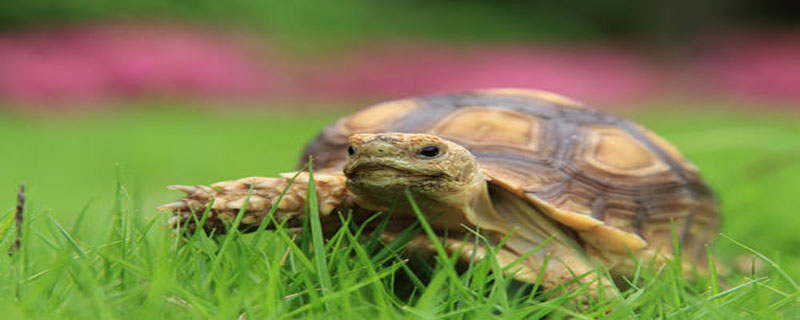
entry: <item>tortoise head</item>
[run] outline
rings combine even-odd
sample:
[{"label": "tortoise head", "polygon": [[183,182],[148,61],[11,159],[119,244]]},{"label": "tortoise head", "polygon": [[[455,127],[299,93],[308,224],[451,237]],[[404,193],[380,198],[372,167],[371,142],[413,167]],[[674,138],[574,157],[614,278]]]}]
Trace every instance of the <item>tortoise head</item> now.
[{"label": "tortoise head", "polygon": [[425,134],[381,133],[379,134],[356,134],[349,137],[348,157],[344,170],[348,188],[361,202],[371,209],[384,210],[396,204],[402,206],[406,202],[404,192],[408,188],[422,206],[434,207],[450,206],[445,202],[471,190],[474,185],[485,181],[478,168],[478,164],[474,156],[462,146],[433,135]]}]

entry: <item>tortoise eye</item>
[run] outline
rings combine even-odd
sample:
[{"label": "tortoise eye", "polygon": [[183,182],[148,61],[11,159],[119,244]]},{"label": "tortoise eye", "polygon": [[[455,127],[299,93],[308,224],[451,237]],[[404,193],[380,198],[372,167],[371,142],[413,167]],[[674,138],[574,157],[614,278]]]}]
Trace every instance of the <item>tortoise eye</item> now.
[{"label": "tortoise eye", "polygon": [[440,148],[436,146],[431,145],[421,148],[418,153],[421,156],[425,158],[433,158],[441,154],[441,152]]},{"label": "tortoise eye", "polygon": [[353,156],[355,153],[355,151],[353,147],[352,146],[348,146],[347,152],[348,154],[348,156]]}]

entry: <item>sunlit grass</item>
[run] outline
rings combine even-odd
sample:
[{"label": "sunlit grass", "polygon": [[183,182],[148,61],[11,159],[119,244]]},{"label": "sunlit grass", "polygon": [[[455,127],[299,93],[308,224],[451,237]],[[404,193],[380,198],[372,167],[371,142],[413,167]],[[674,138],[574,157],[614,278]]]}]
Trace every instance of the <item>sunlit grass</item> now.
[{"label": "sunlit grass", "polygon": [[[377,237],[369,236],[345,214],[341,218],[345,226],[321,245],[313,223],[297,235],[284,229],[246,234],[233,233],[211,238],[201,232],[181,239],[166,229],[166,216],[155,211],[155,205],[172,201],[179,196],[162,188],[169,184],[201,184],[253,175],[270,175],[294,169],[300,150],[321,126],[335,119],[337,112],[298,115],[237,110],[232,113],[163,111],[153,110],[46,119],[15,115],[0,118],[0,144],[5,149],[0,161],[1,219],[12,215],[18,181],[29,185],[23,248],[12,257],[0,255],[0,311],[3,319],[26,318],[121,318],[355,318],[523,318],[552,317],[669,318],[794,318],[800,316],[800,289],[796,284],[800,263],[796,213],[800,174],[800,120],[793,114],[775,115],[710,111],[690,116],[677,111],[653,111],[633,116],[674,143],[703,170],[704,175],[719,192],[724,210],[723,233],[710,253],[730,274],[714,274],[687,283],[676,264],[654,269],[644,265],[624,288],[623,299],[595,301],[589,309],[578,314],[569,297],[583,292],[553,299],[496,271],[499,265],[492,258],[476,261],[460,274],[454,270],[455,257],[440,250],[432,262],[412,263],[399,253],[409,234],[426,234],[422,223],[394,243],[379,246]],[[765,265],[754,274],[734,267],[732,261],[747,254]],[[13,232],[3,232],[2,252],[11,244]]]}]

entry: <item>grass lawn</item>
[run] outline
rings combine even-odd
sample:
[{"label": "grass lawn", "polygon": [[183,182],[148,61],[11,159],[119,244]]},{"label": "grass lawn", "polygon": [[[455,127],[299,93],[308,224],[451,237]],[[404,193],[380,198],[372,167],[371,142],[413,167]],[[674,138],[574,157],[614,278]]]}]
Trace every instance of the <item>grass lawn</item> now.
[{"label": "grass lawn", "polygon": [[[344,111],[298,112],[281,111],[165,109],[154,107],[60,117],[0,113],[0,246],[5,253],[15,234],[9,231],[18,181],[26,183],[28,200],[23,249],[12,257],[0,254],[0,313],[3,319],[130,319],[185,318],[247,319],[315,317],[320,318],[533,318],[547,316],[634,318],[800,318],[800,146],[800,114],[714,110],[694,112],[660,109],[627,114],[675,143],[698,166],[720,195],[724,211],[723,234],[734,240],[719,237],[712,252],[718,261],[731,270],[731,274],[690,282],[683,281],[675,264],[662,269],[643,268],[619,301],[599,300],[582,314],[576,314],[568,296],[551,299],[498,273],[492,259],[480,261],[461,275],[453,272],[453,258],[441,255],[426,274],[412,273],[403,259],[370,239],[357,240],[359,230],[344,228],[326,243],[325,252],[313,250],[310,244],[319,234],[307,230],[292,241],[284,231],[210,238],[198,234],[183,245],[165,228],[166,215],[153,209],[158,205],[176,200],[180,195],[163,187],[170,184],[202,184],[254,175],[270,176],[293,169],[303,144]],[[743,244],[771,260],[753,273],[736,269],[734,261],[753,255]]]}]

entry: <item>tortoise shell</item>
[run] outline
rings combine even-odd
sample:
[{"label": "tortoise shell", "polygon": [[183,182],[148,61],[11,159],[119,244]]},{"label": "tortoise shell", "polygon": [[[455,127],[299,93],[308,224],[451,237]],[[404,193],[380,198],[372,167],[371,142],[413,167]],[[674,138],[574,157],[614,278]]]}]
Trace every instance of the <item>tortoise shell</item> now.
[{"label": "tortoise shell", "polygon": [[325,129],[306,147],[301,161],[304,165],[309,155],[313,156],[316,172],[340,172],[346,160],[347,139],[351,134],[389,132],[434,134],[462,145],[474,155],[492,184],[509,190],[552,218],[577,232],[584,244],[600,250],[621,253],[648,249],[672,254],[674,237],[682,244],[686,253],[698,259],[705,257],[704,245],[713,237],[720,218],[714,194],[700,177],[697,167],[683,157],[675,147],[654,133],[630,121],[592,109],[579,102],[548,92],[516,89],[493,89],[450,95],[437,95],[387,102],[368,107],[337,121]]}]

